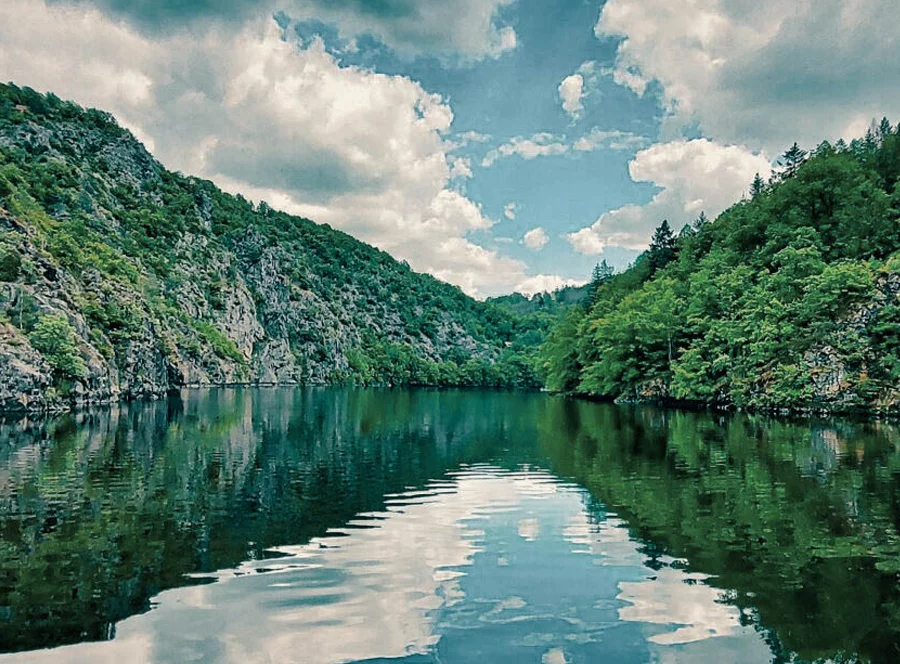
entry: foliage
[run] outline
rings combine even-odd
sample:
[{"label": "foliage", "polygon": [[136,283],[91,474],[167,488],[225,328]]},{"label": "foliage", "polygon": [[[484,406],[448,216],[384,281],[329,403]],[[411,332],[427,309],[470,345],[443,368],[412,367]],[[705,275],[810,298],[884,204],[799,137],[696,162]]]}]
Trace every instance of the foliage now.
[{"label": "foliage", "polygon": [[770,186],[755,178],[751,197],[734,205],[712,222],[699,220],[675,238],[665,220],[657,230],[649,248],[629,270],[613,276],[597,288],[588,312],[559,321],[539,353],[542,375],[549,389],[619,399],[669,398],[755,407],[801,407],[813,405],[823,397],[814,380],[820,370],[812,358],[824,352],[841,363],[841,406],[865,407],[900,379],[900,328],[896,322],[897,294],[894,286],[900,266],[900,227],[896,183],[900,173],[900,134],[885,120],[865,138],[847,146],[822,144],[810,156],[796,144],[782,156],[783,170]]},{"label": "foliage", "polygon": [[0,281],[12,282],[17,280],[20,274],[22,263],[21,258],[16,250],[10,247],[4,247],[0,246]]},{"label": "foliage", "polygon": [[[536,296],[523,307],[511,302],[479,302],[448,283],[411,271],[408,265],[339,231],[223,192],[209,182],[167,171],[110,115],[11,85],[0,85],[0,274],[0,280],[41,287],[42,277],[55,281],[65,272],[65,287],[90,326],[81,339],[115,362],[124,363],[126,348],[136,335],[152,336],[169,357],[186,356],[205,364],[208,374],[220,374],[215,363],[230,363],[241,371],[254,371],[253,345],[240,346],[227,317],[245,306],[246,292],[254,299],[255,315],[267,334],[283,339],[297,360],[301,380],[358,382],[364,384],[534,386],[533,356],[558,312],[568,304],[570,293]],[[23,318],[8,301],[0,301],[14,325]]]},{"label": "foliage", "polygon": [[76,343],[74,329],[62,315],[41,315],[28,336],[33,347],[40,352],[51,366],[62,376],[77,378],[83,376],[85,371],[85,364],[79,353]]}]

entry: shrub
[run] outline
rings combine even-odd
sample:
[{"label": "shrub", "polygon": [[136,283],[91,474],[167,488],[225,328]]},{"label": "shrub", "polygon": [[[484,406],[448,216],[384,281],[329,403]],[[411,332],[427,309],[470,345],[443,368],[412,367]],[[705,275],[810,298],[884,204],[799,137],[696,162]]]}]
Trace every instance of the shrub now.
[{"label": "shrub", "polygon": [[18,253],[14,248],[6,247],[0,250],[0,281],[12,282],[18,279],[21,270],[22,262]]},{"label": "shrub", "polygon": [[65,317],[58,315],[41,315],[28,336],[33,347],[41,353],[54,370],[63,376],[82,377],[85,372],[85,364],[78,351],[75,332]]}]

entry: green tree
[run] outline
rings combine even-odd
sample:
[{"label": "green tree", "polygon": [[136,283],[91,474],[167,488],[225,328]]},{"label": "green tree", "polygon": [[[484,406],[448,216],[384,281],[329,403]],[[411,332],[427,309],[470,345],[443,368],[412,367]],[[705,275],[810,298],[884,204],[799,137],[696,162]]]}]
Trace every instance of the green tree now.
[{"label": "green tree", "polygon": [[800,166],[806,161],[807,155],[807,151],[801,149],[797,142],[794,142],[792,146],[784,153],[778,161],[778,165],[782,167],[781,178],[786,180],[795,176]]},{"label": "green tree", "polygon": [[565,313],[549,334],[540,352],[539,374],[549,390],[560,392],[573,392],[577,388],[580,376],[581,366],[578,350],[578,340],[581,335],[580,327],[585,316],[584,310],[579,306],[575,306]]},{"label": "green tree", "polygon": [[765,192],[765,182],[762,178],[758,172],[757,172],[751,185],[750,190],[751,197],[755,198]]},{"label": "green tree", "polygon": [[667,219],[663,221],[654,232],[647,253],[647,259],[650,267],[651,275],[665,267],[675,259],[677,248],[676,239]]},{"label": "green tree", "polygon": [[610,281],[614,273],[613,269],[609,266],[605,259],[593,268],[591,280],[589,284],[589,302],[592,306],[598,299],[600,288]]},{"label": "green tree", "polygon": [[[615,398],[648,398],[661,395],[758,408],[809,407],[814,403],[846,408],[889,402],[900,378],[900,352],[892,285],[900,272],[900,223],[896,211],[900,196],[895,185],[900,177],[900,136],[883,125],[869,134],[886,135],[882,141],[854,141],[851,146],[821,144],[810,157],[795,144],[783,161],[791,177],[777,177],[763,194],[739,202],[692,234],[682,233],[673,245],[667,224],[658,229],[644,258],[610,280],[575,328],[559,324],[549,335],[554,341],[555,385],[577,381],[575,391]],[[843,366],[839,389],[828,392],[822,382],[823,364]],[[541,349],[541,360],[546,362],[549,345]]]},{"label": "green tree", "polygon": [[0,250],[0,281],[11,282],[15,281],[19,276],[21,270],[22,262],[20,257],[17,251],[11,247],[2,247]]},{"label": "green tree", "polygon": [[51,367],[62,375],[68,377],[83,377],[85,370],[85,363],[80,355],[76,341],[75,331],[64,316],[53,314],[41,315],[34,327],[28,335],[29,340],[34,348],[40,352]]}]

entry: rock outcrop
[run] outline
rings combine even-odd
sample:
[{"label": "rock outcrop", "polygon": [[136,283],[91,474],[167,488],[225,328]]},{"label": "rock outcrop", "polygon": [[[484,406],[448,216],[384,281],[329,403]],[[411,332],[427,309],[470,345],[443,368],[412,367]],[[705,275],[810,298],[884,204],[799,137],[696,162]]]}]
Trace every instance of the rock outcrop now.
[{"label": "rock outcrop", "polygon": [[[338,231],[221,192],[212,183],[166,171],[130,133],[118,127],[110,116],[9,86],[0,86],[0,408],[53,408],[131,398],[158,397],[178,386],[246,383],[269,384],[322,384],[345,379],[354,372],[347,357],[354,351],[401,347],[432,363],[462,363],[472,358],[493,361],[512,337],[514,321],[498,307],[473,300],[454,287],[410,270],[407,265]],[[35,330],[43,320],[50,331],[37,342]]]}]

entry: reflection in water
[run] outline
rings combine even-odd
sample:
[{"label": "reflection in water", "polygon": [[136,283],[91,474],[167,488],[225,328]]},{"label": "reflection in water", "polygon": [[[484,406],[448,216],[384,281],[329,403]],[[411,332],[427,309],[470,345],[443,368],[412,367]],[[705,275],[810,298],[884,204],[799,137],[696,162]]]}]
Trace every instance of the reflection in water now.
[{"label": "reflection in water", "polygon": [[[119,623],[116,640],[109,644],[85,644],[43,653],[44,658],[91,662],[101,657],[121,661],[303,661],[311,664],[378,659],[439,662],[477,659],[494,662],[592,662],[615,651],[618,661],[649,661],[658,645],[682,644],[709,638],[710,634],[733,637],[702,649],[719,657],[739,650],[745,658],[767,661],[768,649],[754,630],[730,625],[728,631],[710,628],[728,611],[715,603],[715,591],[706,586],[688,585],[689,577],[679,569],[655,571],[644,566],[645,557],[619,520],[610,518],[620,547],[618,561],[587,559],[572,547],[571,523],[586,520],[584,491],[537,470],[508,471],[479,464],[450,473],[446,479],[389,498],[385,511],[365,515],[302,546],[278,548],[277,557],[244,563],[236,569],[215,574],[218,583],[170,591],[158,597],[155,611]],[[665,588],[651,603],[641,598],[641,587],[661,585]],[[694,653],[686,647],[672,653],[684,661],[693,661]],[[522,539],[521,522],[535,523],[536,531]],[[496,561],[502,554],[509,563],[499,571]]]},{"label": "reflection in water", "polygon": [[819,425],[618,408],[529,394],[366,390],[212,390],[185,393],[184,398],[38,422],[23,420],[0,426],[8,445],[0,448],[0,647],[22,661],[421,662],[760,662],[810,659],[896,661],[900,615],[897,584],[898,436],[892,427],[844,423]]}]

